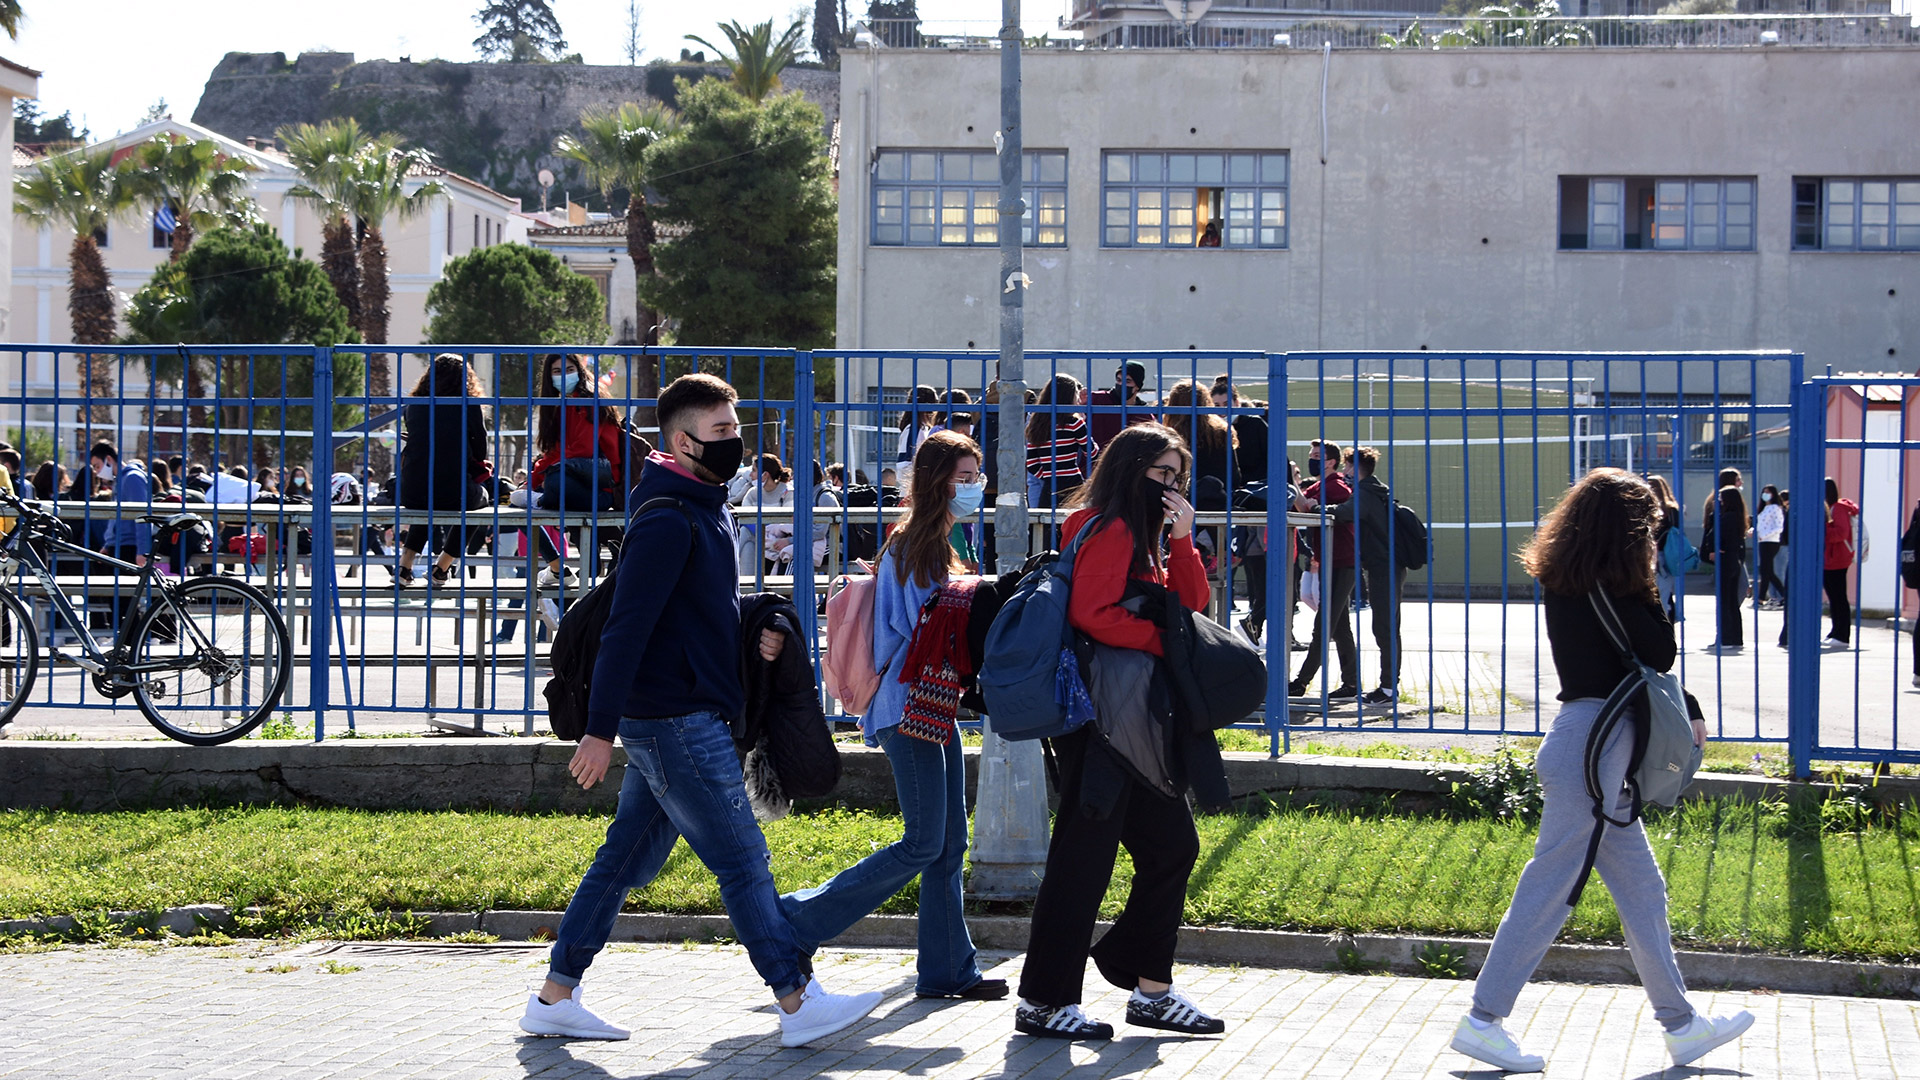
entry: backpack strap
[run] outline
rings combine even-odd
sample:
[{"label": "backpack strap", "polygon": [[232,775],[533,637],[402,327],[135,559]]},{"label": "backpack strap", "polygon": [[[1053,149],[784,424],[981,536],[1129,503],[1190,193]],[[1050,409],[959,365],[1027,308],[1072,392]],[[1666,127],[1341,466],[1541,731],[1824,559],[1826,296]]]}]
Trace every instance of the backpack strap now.
[{"label": "backpack strap", "polygon": [[[637,528],[642,518],[654,510],[667,507],[673,507],[679,511],[688,524],[690,535],[696,534],[697,529],[691,514],[681,499],[673,496],[658,496],[648,500],[639,507],[628,522],[627,534],[629,538]],[[623,539],[615,569],[624,558],[631,545]]]},{"label": "backpack strap", "polygon": [[1629,717],[1633,702],[1646,691],[1641,668],[1609,595],[1597,588],[1588,595],[1596,615],[1627,666],[1628,673],[1607,698],[1589,730],[1583,763],[1583,781],[1593,805],[1594,826],[1581,868],[1567,899],[1568,907],[1576,906],[1596,864],[1598,849],[1608,825],[1625,828],[1640,818],[1643,808],[1639,790],[1633,778],[1645,750],[1645,727],[1636,723],[1632,754],[1625,783],[1631,798],[1629,817],[1616,821],[1606,812],[1615,793],[1604,791],[1599,774],[1601,758],[1620,721]]}]

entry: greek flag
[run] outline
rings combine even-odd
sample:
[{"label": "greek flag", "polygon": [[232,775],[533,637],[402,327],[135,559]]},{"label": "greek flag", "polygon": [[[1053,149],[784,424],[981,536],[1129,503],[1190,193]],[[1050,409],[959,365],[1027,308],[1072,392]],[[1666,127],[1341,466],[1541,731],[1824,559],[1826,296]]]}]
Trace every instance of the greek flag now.
[{"label": "greek flag", "polygon": [[163,202],[154,213],[154,226],[160,231],[170,233],[175,230],[177,222],[174,212],[169,204]]}]

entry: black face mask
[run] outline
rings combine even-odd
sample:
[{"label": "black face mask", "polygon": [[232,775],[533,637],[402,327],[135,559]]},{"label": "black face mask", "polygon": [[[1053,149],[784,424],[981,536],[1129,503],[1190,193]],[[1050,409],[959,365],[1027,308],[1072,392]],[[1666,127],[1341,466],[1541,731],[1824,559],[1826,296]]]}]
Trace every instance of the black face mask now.
[{"label": "black face mask", "polygon": [[693,460],[711,477],[718,477],[709,483],[723,484],[734,475],[743,461],[744,439],[738,436],[710,441],[700,439],[688,433],[687,437],[701,447],[701,452]]},{"label": "black face mask", "polygon": [[1316,457],[1310,457],[1307,462],[1307,474],[1316,477],[1320,476],[1322,472],[1322,462],[1320,458]]}]

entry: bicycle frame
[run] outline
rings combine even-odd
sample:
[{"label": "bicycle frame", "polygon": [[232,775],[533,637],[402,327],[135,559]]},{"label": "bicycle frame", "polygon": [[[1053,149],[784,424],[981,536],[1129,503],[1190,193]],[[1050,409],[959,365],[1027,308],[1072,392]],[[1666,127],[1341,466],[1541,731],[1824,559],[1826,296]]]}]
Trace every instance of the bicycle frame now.
[{"label": "bicycle frame", "polygon": [[[9,561],[33,573],[61,621],[78,639],[89,661],[99,667],[99,673],[136,675],[188,669],[198,664],[198,652],[212,645],[175,600],[171,587],[157,575],[157,565],[150,556],[146,566],[137,566],[46,533],[25,537],[20,534],[29,524],[24,516],[0,541],[0,561]],[[133,594],[135,603],[130,605],[112,645],[115,650],[130,649],[136,623],[145,621],[135,616],[153,603],[161,603],[176,616],[178,626],[194,638],[195,650],[177,657],[138,663],[115,661],[100,646],[66,596],[36,544],[43,543],[51,550],[73,555],[139,575]]]}]

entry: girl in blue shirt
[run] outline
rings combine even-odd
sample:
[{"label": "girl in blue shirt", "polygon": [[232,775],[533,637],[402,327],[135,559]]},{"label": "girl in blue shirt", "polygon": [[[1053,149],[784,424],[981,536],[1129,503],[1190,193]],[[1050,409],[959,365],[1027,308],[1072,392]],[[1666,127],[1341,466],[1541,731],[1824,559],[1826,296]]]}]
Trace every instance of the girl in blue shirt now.
[{"label": "girl in blue shirt", "polygon": [[875,909],[919,875],[918,997],[995,1000],[1009,993],[1006,980],[983,978],[963,915],[963,872],[968,833],[965,768],[958,731],[937,742],[901,726],[910,687],[899,679],[926,601],[949,579],[964,572],[948,540],[955,522],[975,515],[984,497],[981,450],[973,440],[950,431],[930,432],[914,453],[910,510],[889,538],[875,575],[874,662],[882,683],[861,723],[867,745],[883,748],[894,772],[904,825],[903,836],[820,886],[782,896],[782,905],[805,951],[810,954]]}]

